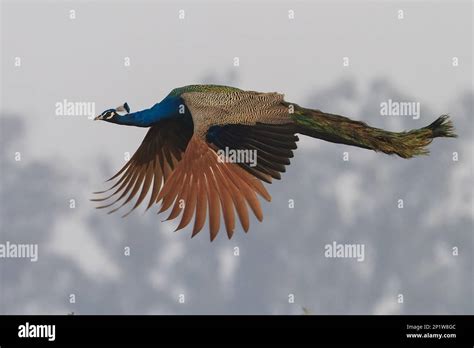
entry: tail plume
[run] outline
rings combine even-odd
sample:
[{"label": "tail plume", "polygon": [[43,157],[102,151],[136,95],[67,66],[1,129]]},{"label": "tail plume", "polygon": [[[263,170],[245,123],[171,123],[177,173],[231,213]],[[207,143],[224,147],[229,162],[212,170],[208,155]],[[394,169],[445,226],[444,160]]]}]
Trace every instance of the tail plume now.
[{"label": "tail plume", "polygon": [[291,114],[299,133],[331,142],[345,144],[355,146],[389,154],[395,154],[403,158],[409,158],[420,155],[426,155],[429,153],[427,146],[431,143],[433,138],[440,137],[458,137],[454,132],[453,124],[448,115],[442,115],[428,126],[421,128],[403,132],[392,132],[381,129],[368,126],[365,122],[355,121],[343,116],[325,113],[318,110],[308,109],[296,106],[293,114]]}]

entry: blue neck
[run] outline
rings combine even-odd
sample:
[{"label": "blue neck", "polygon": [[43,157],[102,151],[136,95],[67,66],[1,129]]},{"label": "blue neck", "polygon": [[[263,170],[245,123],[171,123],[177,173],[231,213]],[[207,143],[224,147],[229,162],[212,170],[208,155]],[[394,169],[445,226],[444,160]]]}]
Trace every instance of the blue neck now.
[{"label": "blue neck", "polygon": [[180,97],[176,97],[167,97],[159,103],[155,104],[152,108],[115,117],[110,121],[117,124],[144,127],[149,127],[160,121],[174,117],[182,116],[179,111],[180,105],[184,105],[184,103]]}]

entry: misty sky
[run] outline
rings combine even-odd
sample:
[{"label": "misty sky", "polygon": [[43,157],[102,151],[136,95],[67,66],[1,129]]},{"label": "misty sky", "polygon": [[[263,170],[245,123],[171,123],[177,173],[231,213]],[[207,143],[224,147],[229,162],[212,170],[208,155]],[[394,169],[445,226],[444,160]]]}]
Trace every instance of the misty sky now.
[{"label": "misty sky", "polygon": [[[39,259],[34,263],[24,259],[0,259],[0,314],[177,314],[301,314],[303,305],[313,314],[473,314],[473,168],[472,5],[469,1],[424,2],[234,1],[173,2],[169,1],[2,1],[1,32],[0,242],[38,243]],[[407,160],[300,136],[299,148],[282,179],[267,186],[273,202],[263,203],[264,223],[252,219],[248,235],[239,227],[230,242],[223,231],[212,244],[206,230],[190,240],[191,228],[173,234],[176,223],[161,223],[163,217],[139,208],[126,219],[94,209],[90,193],[105,188],[103,182],[124,164],[124,152],[134,153],[147,130],[92,121],[85,116],[56,116],[56,103],[64,101],[95,103],[97,113],[127,101],[133,111],[151,107],[175,87],[196,83],[226,84],[249,90],[284,93],[288,101],[365,121],[371,125],[396,131],[426,126],[443,113],[451,114],[459,139],[436,139],[430,147],[431,156]],[[365,244],[365,260],[324,258],[324,246],[331,242]],[[420,102],[421,119],[404,116],[380,116],[380,103],[389,100]],[[397,209],[397,199],[404,199],[404,209]],[[350,153],[350,162],[342,161],[345,150]],[[185,304],[178,303],[178,294],[185,294]],[[288,294],[295,294],[295,304],[288,303]],[[459,247],[459,256],[452,256],[452,247]],[[296,11],[294,20],[288,18],[289,9]],[[130,247],[131,256],[124,256],[124,247]],[[76,303],[69,303],[70,294],[76,294]],[[290,199],[295,200],[294,210],[287,207]],[[185,10],[185,19],[179,20],[179,10]],[[343,67],[343,57],[349,57],[349,66]],[[76,208],[70,209],[70,199],[76,200]],[[397,302],[398,294],[405,296],[402,304]],[[16,152],[21,152],[21,161],[15,161]],[[458,152],[459,161],[453,161],[453,152]],[[240,255],[234,256],[234,247],[239,247]],[[398,20],[399,10],[403,10],[404,18]],[[18,56],[22,66],[14,66]],[[123,66],[127,56],[131,66]],[[240,66],[232,65],[238,56]],[[460,65],[452,65],[455,56]]]}]

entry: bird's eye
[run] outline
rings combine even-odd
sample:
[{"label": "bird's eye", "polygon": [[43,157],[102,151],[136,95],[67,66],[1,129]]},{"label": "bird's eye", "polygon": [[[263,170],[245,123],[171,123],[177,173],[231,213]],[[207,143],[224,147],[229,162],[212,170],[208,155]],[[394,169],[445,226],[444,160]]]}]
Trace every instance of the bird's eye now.
[{"label": "bird's eye", "polygon": [[114,116],[114,112],[108,112],[108,114],[106,118],[107,119],[109,119],[113,117]]}]

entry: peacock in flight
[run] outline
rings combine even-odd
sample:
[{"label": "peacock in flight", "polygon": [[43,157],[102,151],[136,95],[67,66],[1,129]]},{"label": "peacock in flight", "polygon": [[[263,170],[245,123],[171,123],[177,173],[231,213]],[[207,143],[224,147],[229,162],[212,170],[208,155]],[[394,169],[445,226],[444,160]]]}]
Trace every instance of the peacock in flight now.
[{"label": "peacock in flight", "polygon": [[[98,208],[113,208],[109,213],[115,212],[138,195],[135,203],[127,215],[141,204],[150,192],[147,210],[156,203],[162,203],[158,213],[171,210],[167,220],[174,219],[183,214],[176,231],[188,225],[195,215],[192,237],[202,230],[208,215],[211,242],[216,236],[220,228],[222,214],[228,237],[232,237],[236,223],[236,213],[245,233],[249,228],[249,207],[258,220],[262,221],[263,217],[258,195],[270,202],[271,197],[261,182],[271,183],[273,179],[280,179],[297,146],[298,133],[331,142],[350,145],[407,158],[428,154],[427,147],[435,137],[456,137],[452,123],[447,115],[443,115],[426,127],[404,132],[391,132],[369,126],[365,123],[341,116],[303,107],[285,101],[283,94],[246,91],[232,87],[216,85],[191,85],[174,89],[160,102],[149,109],[131,113],[127,103],[117,108],[106,110],[94,119],[117,124],[149,128],[144,140],[129,161],[108,181],[116,180],[108,190],[94,193],[108,196],[92,200],[102,202]],[[230,150],[234,153],[254,153],[256,161],[231,161]]]}]

